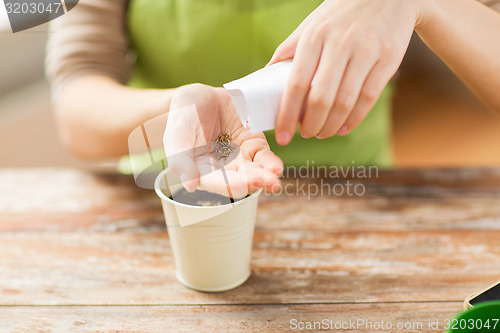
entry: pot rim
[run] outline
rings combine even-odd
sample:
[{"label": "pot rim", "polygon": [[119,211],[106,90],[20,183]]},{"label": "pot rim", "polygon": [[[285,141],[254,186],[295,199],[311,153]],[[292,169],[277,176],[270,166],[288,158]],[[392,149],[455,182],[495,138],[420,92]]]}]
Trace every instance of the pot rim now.
[{"label": "pot rim", "polygon": [[169,171],[169,168],[166,168],[160,172],[157,176],[154,183],[155,192],[161,199],[171,203],[177,206],[186,207],[193,209],[210,209],[223,208],[229,206],[235,206],[241,204],[254,198],[259,196],[263,190],[262,188],[254,192],[249,194],[246,198],[240,200],[234,203],[229,203],[221,205],[213,206],[197,206],[181,203],[174,200],[166,196],[163,192],[160,186],[160,182],[162,177]]}]

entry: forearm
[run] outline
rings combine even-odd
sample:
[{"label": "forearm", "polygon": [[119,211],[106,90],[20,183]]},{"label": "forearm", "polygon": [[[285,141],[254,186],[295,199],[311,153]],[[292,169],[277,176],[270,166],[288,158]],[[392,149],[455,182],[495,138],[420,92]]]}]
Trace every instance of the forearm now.
[{"label": "forearm", "polygon": [[82,158],[91,159],[117,157],[128,153],[128,137],[133,130],[148,120],[168,111],[174,89],[162,90],[142,90],[126,87],[111,79],[103,76],[95,76],[89,75],[73,80],[67,84],[62,92],[54,103],[54,108],[62,139],[66,146],[76,155]]},{"label": "forearm", "polygon": [[421,0],[423,5],[419,21],[414,29],[430,49],[434,51],[463,81],[484,103],[494,110],[500,111],[500,74],[500,14],[473,0]]}]

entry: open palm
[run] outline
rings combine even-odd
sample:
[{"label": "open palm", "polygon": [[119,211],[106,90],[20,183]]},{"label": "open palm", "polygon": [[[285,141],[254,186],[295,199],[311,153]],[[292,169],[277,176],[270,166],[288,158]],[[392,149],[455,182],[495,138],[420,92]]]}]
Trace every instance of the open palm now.
[{"label": "open palm", "polygon": [[[242,125],[228,95],[223,88],[216,88],[199,84],[194,84],[179,88],[171,102],[164,138],[164,145],[169,167],[180,179],[187,191],[193,191],[197,188],[212,192],[239,198],[260,188],[272,191],[279,188],[279,176],[283,170],[283,164],[280,158],[270,151],[269,146],[263,133],[252,133]],[[230,133],[231,137],[231,145],[236,149],[226,158],[217,159],[212,152],[217,147],[215,142],[220,134]]]}]

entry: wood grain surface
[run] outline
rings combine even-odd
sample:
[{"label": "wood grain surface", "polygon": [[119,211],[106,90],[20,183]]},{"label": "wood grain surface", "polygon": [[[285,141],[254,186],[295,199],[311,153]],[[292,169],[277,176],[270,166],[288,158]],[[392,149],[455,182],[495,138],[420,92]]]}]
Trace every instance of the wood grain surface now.
[{"label": "wood grain surface", "polygon": [[24,332],[195,332],[295,332],[314,331],[343,332],[347,331],[362,332],[442,332],[450,316],[461,307],[458,303],[441,302],[436,303],[366,304],[325,304],[303,305],[228,305],[156,306],[112,306],[100,307],[96,306],[52,307],[11,307],[2,309],[0,313],[0,326],[13,333]]},{"label": "wood grain surface", "polygon": [[[243,286],[226,293],[200,293],[181,286],[175,279],[173,260],[160,202],[153,191],[138,188],[130,177],[112,174],[92,174],[70,169],[2,169],[0,175],[0,332],[210,332],[233,331],[264,332],[293,331],[289,320],[316,321],[326,319],[340,322],[365,318],[377,322],[425,322],[424,328],[412,331],[442,331],[444,322],[460,310],[464,297],[500,280],[500,169],[423,170],[382,170],[376,179],[331,179],[318,177],[298,180],[284,179],[289,193],[261,196],[252,256],[252,276]],[[347,180],[364,185],[364,196],[306,195],[299,187],[345,184]],[[440,329],[426,327],[428,320],[440,320]],[[382,330],[365,328],[353,331],[372,332]],[[393,328],[385,331],[395,332],[408,330]]]}]

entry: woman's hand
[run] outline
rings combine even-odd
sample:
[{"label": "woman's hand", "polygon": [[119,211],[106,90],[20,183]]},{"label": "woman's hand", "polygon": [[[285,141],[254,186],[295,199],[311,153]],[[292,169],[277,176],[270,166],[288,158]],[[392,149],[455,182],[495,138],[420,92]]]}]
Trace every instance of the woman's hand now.
[{"label": "woman's hand", "polygon": [[408,0],[326,0],[313,12],[304,21],[277,49],[269,64],[293,58],[293,66],[290,78],[282,99],[276,125],[276,138],[279,144],[284,145],[289,143],[300,121],[300,134],[306,138],[314,137],[325,138],[338,134],[345,135],[361,123],[378,99],[384,88],[399,66],[406,51],[414,28],[417,23],[419,15],[416,5],[420,1]]},{"label": "woman's hand", "polygon": [[[171,102],[164,138],[164,145],[169,167],[180,179],[187,190],[192,192],[197,188],[212,192],[239,198],[258,189],[263,188],[268,191],[278,190],[280,184],[279,177],[283,170],[283,164],[280,158],[270,151],[269,146],[263,133],[254,134],[243,127],[227,93],[223,88],[216,88],[199,84],[193,84],[178,88]],[[215,142],[220,134],[231,133],[231,141],[236,149],[225,159],[214,158]]]}]

